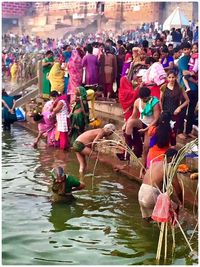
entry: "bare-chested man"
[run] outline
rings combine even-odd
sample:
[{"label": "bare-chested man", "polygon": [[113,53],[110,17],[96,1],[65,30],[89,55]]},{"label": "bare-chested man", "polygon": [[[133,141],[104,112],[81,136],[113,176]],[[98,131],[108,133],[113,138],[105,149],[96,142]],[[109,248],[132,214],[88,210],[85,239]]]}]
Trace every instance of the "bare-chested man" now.
[{"label": "bare-chested man", "polygon": [[92,130],[87,131],[80,135],[75,141],[73,145],[73,147],[76,153],[77,158],[79,162],[80,167],[79,168],[80,179],[83,179],[85,168],[86,170],[86,156],[89,156],[91,153],[96,142],[104,137],[110,136],[115,130],[115,126],[112,124],[107,124],[102,128],[100,128]]},{"label": "bare-chested man", "polygon": [[[143,184],[142,184],[138,193],[138,199],[140,206],[141,211],[143,219],[150,219],[158,196],[162,191],[163,186],[164,168],[164,161],[160,161],[158,162],[152,163],[151,169],[148,169],[143,179]],[[182,202],[182,190],[178,181],[176,175],[173,179],[173,200],[176,202],[174,203],[178,203]],[[170,149],[165,153],[167,157],[167,162],[170,163],[173,157],[178,152],[174,149]]]},{"label": "bare-chested man", "polygon": [[[127,121],[125,127],[125,138],[126,144],[132,149],[134,146],[134,152],[138,158],[141,156],[141,147],[142,143],[140,135],[137,133],[144,134],[144,141],[142,157],[142,161],[144,166],[146,165],[146,158],[148,153],[149,147],[150,138],[148,134],[148,129],[152,126],[156,125],[160,115],[160,107],[159,100],[155,97],[151,97],[151,91],[148,87],[142,86],[139,91],[139,97],[134,103],[133,112]],[[138,114],[140,114],[140,118],[138,118]],[[133,133],[133,138],[131,137]],[[133,132],[134,129],[134,134]]]}]

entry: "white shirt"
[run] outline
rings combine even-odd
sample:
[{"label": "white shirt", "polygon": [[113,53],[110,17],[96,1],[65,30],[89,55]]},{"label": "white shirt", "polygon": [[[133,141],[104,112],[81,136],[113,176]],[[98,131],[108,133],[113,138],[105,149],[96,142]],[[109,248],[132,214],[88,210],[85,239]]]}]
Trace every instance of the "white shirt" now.
[{"label": "white shirt", "polygon": [[139,105],[140,119],[145,125],[149,126],[153,120],[154,119],[153,115],[149,116],[144,116],[146,115],[142,116],[141,113],[143,112],[144,108],[142,108],[142,101],[143,100],[139,99]]}]

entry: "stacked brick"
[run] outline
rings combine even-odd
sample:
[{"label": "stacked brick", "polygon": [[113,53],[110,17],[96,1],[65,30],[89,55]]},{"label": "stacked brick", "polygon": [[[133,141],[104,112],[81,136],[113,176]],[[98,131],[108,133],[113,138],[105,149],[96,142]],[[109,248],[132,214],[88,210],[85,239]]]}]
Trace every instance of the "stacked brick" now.
[{"label": "stacked brick", "polygon": [[20,18],[22,16],[26,15],[27,12],[30,6],[30,3],[24,2],[3,2],[2,5],[2,17],[5,18]]},{"label": "stacked brick", "polygon": [[[174,2],[165,4],[165,9],[160,2],[140,2],[126,1],[122,2],[112,1],[102,1],[104,4],[104,14],[107,19],[112,21],[115,20],[121,20],[123,13],[123,18],[124,24],[132,26],[135,25],[141,25],[141,23],[159,21],[161,24],[166,18],[174,9],[178,4],[188,18],[188,19],[192,19],[194,11],[194,7],[192,2],[184,3],[180,3]],[[96,14],[97,8],[97,1],[87,2],[70,1],[62,2],[56,2],[54,1],[50,2],[34,2],[30,3],[26,2],[2,2],[2,18],[22,18],[29,13],[27,12],[31,5],[35,11],[34,16],[44,16],[48,13],[49,16],[54,16],[58,15],[64,17],[65,15],[70,16],[74,14]]]}]

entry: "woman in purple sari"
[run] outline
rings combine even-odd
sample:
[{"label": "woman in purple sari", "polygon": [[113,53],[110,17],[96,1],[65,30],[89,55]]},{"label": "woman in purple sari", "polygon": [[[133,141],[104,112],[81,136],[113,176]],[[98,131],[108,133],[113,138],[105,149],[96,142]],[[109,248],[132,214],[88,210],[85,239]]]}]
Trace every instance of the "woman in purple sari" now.
[{"label": "woman in purple sari", "polygon": [[121,77],[122,77],[128,74],[128,71],[130,67],[132,60],[133,60],[132,55],[132,44],[129,44],[128,48],[127,46],[127,51],[125,57],[125,59],[123,65]]},{"label": "woman in purple sari", "polygon": [[83,68],[85,68],[85,79],[84,83],[87,85],[93,85],[98,84],[98,83],[99,66],[97,56],[93,55],[92,52],[93,52],[93,48],[91,44],[89,44],[86,49],[87,49],[88,54],[83,57],[82,62]]}]

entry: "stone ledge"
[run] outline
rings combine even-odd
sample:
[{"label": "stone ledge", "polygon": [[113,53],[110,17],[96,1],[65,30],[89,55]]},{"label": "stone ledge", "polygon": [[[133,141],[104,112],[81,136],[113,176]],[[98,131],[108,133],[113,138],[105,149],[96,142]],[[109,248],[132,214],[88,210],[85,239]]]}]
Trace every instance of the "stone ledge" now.
[{"label": "stone ledge", "polygon": [[[139,171],[140,171],[138,166],[133,164],[132,166],[125,165],[126,163],[121,161],[110,151],[112,155],[112,158],[107,152],[106,154],[102,153],[100,153],[99,160],[101,162],[112,167],[114,172],[118,172],[123,175],[134,181],[135,181],[141,184],[142,182],[143,181],[139,178]],[[189,179],[189,175],[185,174],[184,176],[180,175],[177,177],[183,181],[185,193],[185,200],[187,204],[189,207],[193,207],[194,205],[198,206],[198,200],[197,202],[198,197],[196,194],[198,183],[198,181],[193,181]],[[23,127],[36,135],[38,133],[37,126],[37,125],[33,123],[32,118],[28,117],[27,118],[28,121],[24,122],[15,122],[16,125]]]},{"label": "stone ledge", "polygon": [[95,110],[97,111],[101,111],[101,112],[103,111],[104,113],[113,114],[114,116],[118,116],[122,118],[123,121],[123,113],[121,108],[119,104],[114,102],[102,101],[95,101]]}]

